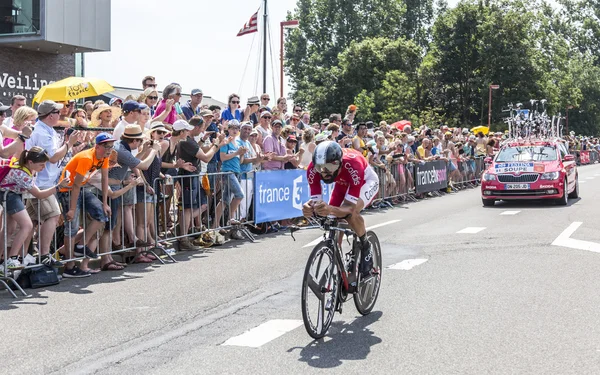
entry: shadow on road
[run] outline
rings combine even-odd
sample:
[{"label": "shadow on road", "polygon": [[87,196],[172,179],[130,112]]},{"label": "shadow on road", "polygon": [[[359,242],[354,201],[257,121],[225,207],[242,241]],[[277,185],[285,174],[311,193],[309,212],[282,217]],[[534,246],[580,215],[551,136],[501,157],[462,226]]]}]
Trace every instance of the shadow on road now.
[{"label": "shadow on road", "polygon": [[[299,361],[306,362],[309,366],[317,368],[332,368],[340,366],[344,360],[361,360],[366,359],[371,350],[371,347],[383,341],[371,331],[368,326],[381,318],[382,312],[376,311],[366,316],[362,316],[351,322],[333,322],[328,334],[325,338],[319,340],[315,340],[305,347],[301,349]],[[299,347],[288,349],[288,352],[292,352]]]}]

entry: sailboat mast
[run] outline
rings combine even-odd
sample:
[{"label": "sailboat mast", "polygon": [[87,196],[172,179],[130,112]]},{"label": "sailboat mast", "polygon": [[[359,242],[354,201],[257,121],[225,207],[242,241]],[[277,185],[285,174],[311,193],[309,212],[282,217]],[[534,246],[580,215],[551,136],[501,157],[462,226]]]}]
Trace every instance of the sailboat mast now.
[{"label": "sailboat mast", "polygon": [[267,0],[264,0],[264,4],[263,8],[264,12],[263,17],[263,93],[267,93],[267,16],[268,18],[267,11]]}]

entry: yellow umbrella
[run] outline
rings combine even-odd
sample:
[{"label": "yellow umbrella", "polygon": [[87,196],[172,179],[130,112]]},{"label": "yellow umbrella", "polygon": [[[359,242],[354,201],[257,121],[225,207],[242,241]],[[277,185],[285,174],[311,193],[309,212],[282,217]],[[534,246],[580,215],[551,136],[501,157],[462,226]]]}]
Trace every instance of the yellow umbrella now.
[{"label": "yellow umbrella", "polygon": [[474,134],[478,134],[476,133],[481,132],[485,135],[487,135],[489,131],[489,128],[486,126],[479,126],[472,128],[471,131]]},{"label": "yellow umbrella", "polygon": [[33,99],[33,103],[40,103],[45,100],[62,101],[66,101],[79,98],[95,96],[116,90],[112,86],[105,81],[100,79],[80,77],[69,77],[45,86],[38,91]]}]

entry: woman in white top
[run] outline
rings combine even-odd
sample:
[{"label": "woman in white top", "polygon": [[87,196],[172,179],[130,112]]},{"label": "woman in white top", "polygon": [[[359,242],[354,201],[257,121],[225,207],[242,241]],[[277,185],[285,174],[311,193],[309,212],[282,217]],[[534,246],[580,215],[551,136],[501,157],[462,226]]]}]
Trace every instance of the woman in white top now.
[{"label": "woman in white top", "polygon": [[311,163],[314,151],[316,147],[314,140],[314,132],[312,128],[308,128],[304,130],[302,138],[303,142],[299,149],[304,149],[298,168],[307,169],[308,165]]}]

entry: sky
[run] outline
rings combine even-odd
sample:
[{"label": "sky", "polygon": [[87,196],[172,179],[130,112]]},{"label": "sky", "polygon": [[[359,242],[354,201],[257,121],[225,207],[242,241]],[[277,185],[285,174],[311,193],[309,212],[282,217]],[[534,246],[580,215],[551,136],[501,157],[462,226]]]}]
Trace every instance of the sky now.
[{"label": "sky", "polygon": [[[172,81],[181,84],[184,93],[189,93],[192,89],[199,88],[207,95],[225,103],[231,93],[240,94],[244,103],[248,97],[262,94],[262,78],[256,79],[258,58],[261,54],[259,47],[260,32],[238,37],[237,33],[261,5],[262,0],[169,0],[112,0],[111,5],[111,52],[85,53],[85,76],[105,79],[114,86],[134,88],[141,88],[142,78],[147,75],[154,75],[160,90]],[[287,11],[295,8],[296,0],[269,0],[268,5],[275,70],[269,67],[267,85],[272,101],[279,95],[279,58],[280,30],[279,23],[285,19]],[[165,4],[171,4],[172,10],[165,9]],[[276,91],[272,88],[274,78]],[[164,17],[171,11],[172,16]],[[286,97],[290,91],[285,89]]]},{"label": "sky", "polygon": [[[199,88],[204,94],[224,103],[232,92],[240,95],[243,104],[248,97],[262,94],[262,70],[257,76],[258,58],[262,53],[259,47],[261,31],[236,38],[238,32],[262,4],[261,0],[114,0],[111,3],[111,52],[85,53],[85,76],[105,79],[114,86],[141,89],[142,78],[147,75],[154,75],[160,90],[169,83],[176,82],[182,85],[183,92],[189,94],[192,89]],[[268,5],[272,52],[274,70],[269,63],[267,71],[267,87],[273,103],[279,95],[279,80],[280,22],[285,20],[287,12],[295,10],[296,0],[269,0]],[[283,95],[288,96],[290,89],[286,78]],[[459,0],[450,0],[449,5],[455,5]],[[267,60],[271,59],[269,50]],[[167,3],[172,9],[165,8]]]}]

